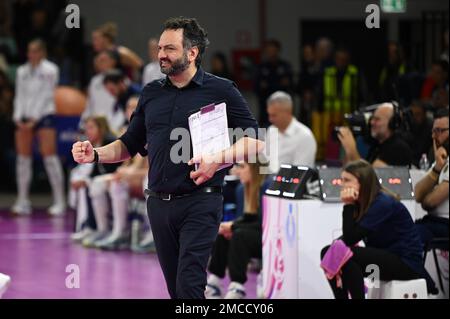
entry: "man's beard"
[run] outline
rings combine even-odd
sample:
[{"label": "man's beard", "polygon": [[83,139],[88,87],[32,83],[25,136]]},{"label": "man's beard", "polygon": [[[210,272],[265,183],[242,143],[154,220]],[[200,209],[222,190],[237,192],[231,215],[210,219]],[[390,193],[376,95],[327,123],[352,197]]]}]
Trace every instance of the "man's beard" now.
[{"label": "man's beard", "polygon": [[[169,76],[172,76],[180,74],[188,68],[190,63],[189,63],[186,50],[185,52],[184,50],[183,56],[180,58],[174,61],[173,62],[167,59],[160,60],[160,64],[161,72]],[[161,61],[166,61],[170,63],[172,65],[164,67],[163,67]]]}]

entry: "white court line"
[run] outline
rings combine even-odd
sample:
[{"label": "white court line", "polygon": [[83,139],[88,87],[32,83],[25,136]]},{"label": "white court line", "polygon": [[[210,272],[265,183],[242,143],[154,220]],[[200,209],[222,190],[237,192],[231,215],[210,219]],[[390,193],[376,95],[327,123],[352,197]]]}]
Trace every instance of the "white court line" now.
[{"label": "white court line", "polygon": [[69,238],[70,234],[71,233],[36,233],[32,234],[4,234],[0,235],[0,240],[19,240],[38,239],[64,239]]}]

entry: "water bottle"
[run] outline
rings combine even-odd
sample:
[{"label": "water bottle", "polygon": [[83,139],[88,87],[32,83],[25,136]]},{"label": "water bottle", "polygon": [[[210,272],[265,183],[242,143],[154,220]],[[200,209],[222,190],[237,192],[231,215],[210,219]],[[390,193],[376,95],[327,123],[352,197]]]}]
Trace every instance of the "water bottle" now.
[{"label": "water bottle", "polygon": [[429,162],[426,154],[424,154],[426,153],[422,154],[420,162],[419,161],[419,166],[421,170],[426,171],[430,168]]}]

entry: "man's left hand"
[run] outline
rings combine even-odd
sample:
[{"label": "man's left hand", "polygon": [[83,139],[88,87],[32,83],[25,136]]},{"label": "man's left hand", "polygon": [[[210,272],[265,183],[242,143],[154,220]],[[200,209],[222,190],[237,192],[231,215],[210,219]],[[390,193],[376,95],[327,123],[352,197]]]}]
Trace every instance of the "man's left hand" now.
[{"label": "man's left hand", "polygon": [[196,185],[199,185],[203,183],[212,178],[221,165],[216,159],[216,157],[211,155],[204,155],[201,157],[195,157],[191,159],[187,164],[190,165],[198,164],[198,169],[194,171],[191,171],[190,176],[193,180]]}]

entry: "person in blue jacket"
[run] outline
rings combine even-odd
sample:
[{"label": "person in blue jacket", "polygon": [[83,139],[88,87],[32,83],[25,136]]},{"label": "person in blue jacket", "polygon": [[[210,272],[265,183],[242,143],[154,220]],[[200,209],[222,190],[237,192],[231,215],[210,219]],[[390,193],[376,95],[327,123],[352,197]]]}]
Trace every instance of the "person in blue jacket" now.
[{"label": "person in blue jacket", "polygon": [[[349,295],[353,299],[365,299],[364,277],[370,275],[366,270],[367,265],[375,265],[379,267],[379,279],[383,281],[400,280],[410,280],[422,278],[426,278],[429,292],[434,293],[434,289],[424,268],[422,260],[423,251],[421,241],[413,220],[406,207],[397,199],[395,194],[391,193],[381,186],[374,170],[370,164],[362,159],[349,163],[345,166],[341,175],[342,181],[341,200],[344,204],[343,212],[342,239],[347,246],[352,250],[353,255],[344,265],[341,269],[341,275],[342,285],[338,286],[336,277],[328,281],[336,299],[348,299]],[[326,246],[321,253],[322,260],[330,246]],[[356,246],[362,239],[365,243],[365,247]]]}]

